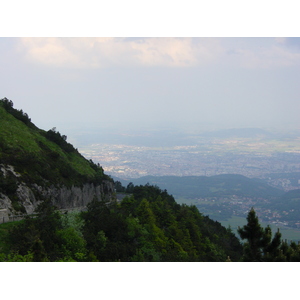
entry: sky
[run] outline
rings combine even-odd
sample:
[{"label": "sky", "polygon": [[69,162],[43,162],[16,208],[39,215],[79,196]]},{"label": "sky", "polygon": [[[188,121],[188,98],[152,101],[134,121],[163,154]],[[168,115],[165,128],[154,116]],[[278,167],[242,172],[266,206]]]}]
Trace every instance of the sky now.
[{"label": "sky", "polygon": [[27,112],[37,126],[44,129],[78,124],[87,127],[97,124],[125,124],[129,127],[184,126],[202,123],[214,124],[221,127],[246,127],[299,126],[300,96],[300,38],[175,38],[60,38],[52,37],[48,38],[2,37],[0,41],[0,63],[2,71],[0,81],[1,98],[6,97],[14,102],[14,106]]},{"label": "sky", "polygon": [[[15,31],[0,38],[0,98],[6,97],[14,102],[14,107],[25,111],[37,126],[46,130],[55,127],[62,133],[67,133],[70,128],[112,127],[129,128],[183,128],[212,126],[218,128],[255,127],[299,128],[300,94],[300,37],[275,37],[273,31],[271,37],[252,35],[243,37],[243,29],[238,37],[222,32],[219,38],[214,30],[211,36],[200,31],[198,37],[190,37],[194,30],[186,30],[186,36],[182,35],[181,27],[177,26],[175,30],[167,38],[156,33],[169,33],[163,30],[145,31],[128,31],[128,35],[113,35],[119,31],[112,31],[111,37],[107,33],[99,36],[105,37],[80,37],[82,32],[76,28],[70,35],[63,36],[56,30],[52,31]],[[275,32],[282,33],[281,29]]]}]

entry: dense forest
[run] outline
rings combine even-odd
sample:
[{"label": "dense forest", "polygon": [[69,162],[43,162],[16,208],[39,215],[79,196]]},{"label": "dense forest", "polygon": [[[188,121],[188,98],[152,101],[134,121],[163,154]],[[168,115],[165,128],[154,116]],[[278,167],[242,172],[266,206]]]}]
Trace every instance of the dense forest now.
[{"label": "dense forest", "polygon": [[102,201],[93,201],[89,203],[86,211],[77,211],[62,213],[57,210],[49,201],[45,201],[39,205],[34,216],[28,216],[22,221],[0,225],[0,261],[30,261],[47,262],[51,261],[80,262],[200,262],[250,261],[263,262],[280,261],[284,262],[293,261],[300,261],[300,246],[293,242],[288,243],[281,240],[281,235],[279,231],[273,235],[269,225],[265,229],[259,224],[258,217],[253,209],[248,213],[247,224],[238,231],[243,243],[233,234],[230,228],[225,228],[219,223],[201,214],[195,206],[179,205],[170,194],[156,186],[131,186],[132,193],[125,196],[121,202],[108,204]]},{"label": "dense forest", "polygon": [[234,261],[238,260],[242,254],[242,247],[239,241],[230,230],[202,215],[195,206],[178,205],[170,194],[154,186],[134,186],[132,194],[128,195],[119,203],[108,204],[102,201],[92,201],[84,212],[71,212],[63,214],[56,210],[50,202],[45,201],[37,208],[36,216],[29,216],[8,229],[2,236],[2,261],[18,260],[31,261],[101,261],[105,262],[122,261],[156,262],[163,261],[225,261],[229,258]]}]

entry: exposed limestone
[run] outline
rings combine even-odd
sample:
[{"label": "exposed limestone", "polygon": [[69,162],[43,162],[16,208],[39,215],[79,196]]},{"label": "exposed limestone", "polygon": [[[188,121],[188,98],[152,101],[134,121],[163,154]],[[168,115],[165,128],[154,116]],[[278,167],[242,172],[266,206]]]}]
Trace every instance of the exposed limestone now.
[{"label": "exposed limestone", "polygon": [[16,177],[21,177],[21,175],[19,173],[15,172],[14,167],[10,165],[3,166],[5,165],[1,164],[0,167],[0,169],[3,173],[6,178],[8,172],[10,172]]},{"label": "exposed limestone", "polygon": [[64,186],[59,188],[53,187],[43,192],[43,196],[47,198],[52,200],[53,204],[57,206],[58,208],[63,209],[79,207],[84,207],[95,198],[100,201],[102,200],[108,202],[116,200],[114,193],[114,186],[112,182],[106,181],[101,184],[95,186],[94,184],[86,184],[81,187],[73,186],[70,189]]},{"label": "exposed limestone", "polygon": [[0,224],[8,221],[9,220],[9,216],[11,213],[12,204],[10,199],[5,195],[1,193],[0,194]]},{"label": "exposed limestone", "polygon": [[[82,187],[76,186],[69,187],[63,186],[57,186],[45,187],[34,184],[29,186],[22,182],[19,174],[15,172],[12,166],[7,166],[1,165],[1,170],[5,176],[10,171],[16,178],[17,187],[16,194],[18,201],[25,209],[27,214],[32,214],[39,203],[44,200],[47,199],[51,200],[54,205],[61,209],[71,209],[84,207],[95,198],[100,201],[102,200],[108,202],[116,201],[114,186],[113,182],[108,181],[104,181],[96,185],[87,183],[81,186]],[[19,214],[20,212],[14,211],[11,199],[6,195],[0,193],[0,219],[1,216],[6,218],[9,214]]]}]

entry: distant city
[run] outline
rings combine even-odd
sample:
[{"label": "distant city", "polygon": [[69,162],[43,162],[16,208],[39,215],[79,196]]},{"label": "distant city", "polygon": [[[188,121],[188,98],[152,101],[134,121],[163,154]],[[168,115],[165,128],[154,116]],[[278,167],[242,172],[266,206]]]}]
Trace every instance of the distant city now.
[{"label": "distant city", "polygon": [[[209,136],[203,134],[182,136],[178,139],[178,133],[174,134],[174,140],[172,140],[172,133],[168,132],[168,140],[164,139],[164,135],[156,138],[151,147],[151,140],[155,137],[148,134],[147,145],[143,145],[139,136],[129,142],[124,137],[120,138],[120,144],[115,143],[94,143],[83,146],[78,150],[87,158],[99,163],[104,169],[107,174],[123,179],[137,178],[148,175],[159,176],[169,175],[180,176],[210,176],[224,174],[239,174],[251,178],[258,178],[266,180],[269,184],[287,191],[300,188],[300,151],[300,138],[296,135],[288,137],[271,135],[262,131],[252,130],[251,134],[246,130],[248,137],[241,137],[243,132],[229,131]],[[172,146],[168,141],[173,141]]]}]

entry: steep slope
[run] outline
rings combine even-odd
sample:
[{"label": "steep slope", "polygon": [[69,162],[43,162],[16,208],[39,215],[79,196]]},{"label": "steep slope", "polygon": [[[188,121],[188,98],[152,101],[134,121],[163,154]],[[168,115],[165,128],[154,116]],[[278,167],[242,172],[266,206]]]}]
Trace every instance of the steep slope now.
[{"label": "steep slope", "polygon": [[31,213],[40,201],[47,198],[52,200],[59,208],[66,208],[80,206],[84,206],[95,197],[101,199],[103,198],[112,199],[114,189],[112,180],[109,176],[105,175],[102,168],[91,161],[86,159],[70,144],[66,141],[67,137],[57,132],[55,128],[48,131],[41,130],[33,124],[27,114],[20,110],[13,108],[13,102],[5,98],[0,101],[0,217],[10,214],[23,213]]}]

